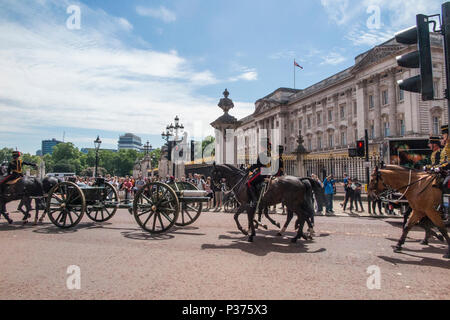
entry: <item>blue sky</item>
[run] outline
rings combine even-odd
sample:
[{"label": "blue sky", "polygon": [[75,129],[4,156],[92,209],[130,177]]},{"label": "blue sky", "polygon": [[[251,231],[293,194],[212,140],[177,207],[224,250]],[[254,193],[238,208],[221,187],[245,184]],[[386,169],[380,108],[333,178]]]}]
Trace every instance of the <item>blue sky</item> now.
[{"label": "blue sky", "polygon": [[[0,0],[0,147],[11,147],[34,154],[40,147],[41,140],[52,138],[62,139],[63,134],[78,147],[92,147],[95,136],[100,135],[106,148],[115,148],[120,134],[133,131],[155,147],[162,146],[161,133],[177,114],[189,132],[197,138],[213,133],[209,124],[222,114],[217,104],[226,87],[236,106],[230,113],[240,118],[254,112],[254,102],[280,87],[293,87],[293,59],[305,68],[296,70],[296,88],[305,88],[352,65],[357,55],[390,38],[398,31],[415,24],[416,13],[432,14],[440,12],[441,0],[327,0],[305,1],[294,0],[270,1],[205,0],[143,1],[91,0],[79,1],[57,0]],[[67,28],[67,21],[74,12],[66,9],[74,5],[80,8],[80,29]]]}]

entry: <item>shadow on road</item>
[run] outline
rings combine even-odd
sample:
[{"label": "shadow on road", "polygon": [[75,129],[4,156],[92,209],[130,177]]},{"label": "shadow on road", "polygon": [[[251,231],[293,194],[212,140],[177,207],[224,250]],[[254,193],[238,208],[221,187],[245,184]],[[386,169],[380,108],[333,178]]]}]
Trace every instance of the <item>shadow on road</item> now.
[{"label": "shadow on road", "polygon": [[[298,240],[296,244],[291,243],[290,240],[285,237],[277,237],[273,231],[259,232],[259,237],[258,235],[254,238],[254,242],[252,243],[247,242],[247,237],[242,235],[241,233],[232,231],[228,234],[241,234],[240,238],[236,236],[220,235],[218,240],[232,240],[231,244],[224,245],[204,244],[201,246],[202,250],[227,249],[238,250],[258,256],[265,256],[270,253],[274,252],[287,254],[310,253],[317,253],[326,252],[325,247],[314,251],[309,251],[307,245],[313,241]],[[315,237],[324,237],[330,234],[322,234]],[[290,237],[294,237],[294,233],[291,233]],[[287,236],[290,233],[286,233]],[[260,236],[265,235],[267,236]]]},{"label": "shadow on road", "polygon": [[98,225],[95,223],[90,222],[92,223],[81,223],[74,227],[73,228],[65,229],[60,228],[50,223],[44,224],[47,225],[46,227],[32,226],[36,229],[32,232],[43,234],[71,234],[79,231],[79,230],[96,228]]},{"label": "shadow on road", "polygon": [[384,256],[378,256],[378,258],[395,265],[415,265],[423,267],[423,266],[438,267],[436,268],[450,269],[450,261],[446,259],[442,258],[443,259],[438,259],[426,257],[421,257],[416,255],[408,254],[403,252],[398,255],[402,255],[421,259],[422,260],[410,261],[402,260],[397,258]]},{"label": "shadow on road", "polygon": [[151,234],[147,232],[142,231],[142,229],[136,229],[132,231],[126,232],[120,232],[126,238],[134,240],[169,240],[175,238],[176,235],[198,236],[202,236],[206,235],[202,233],[188,232],[191,231],[198,230],[198,227],[174,227],[166,233],[160,234]]}]

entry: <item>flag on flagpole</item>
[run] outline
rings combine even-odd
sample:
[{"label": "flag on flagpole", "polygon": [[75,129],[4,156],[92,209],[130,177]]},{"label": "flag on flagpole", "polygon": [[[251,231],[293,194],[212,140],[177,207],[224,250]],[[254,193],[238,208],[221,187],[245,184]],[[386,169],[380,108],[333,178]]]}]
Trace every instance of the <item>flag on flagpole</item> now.
[{"label": "flag on flagpole", "polygon": [[301,69],[303,69],[302,65],[301,67],[294,59],[294,66],[299,67]]}]

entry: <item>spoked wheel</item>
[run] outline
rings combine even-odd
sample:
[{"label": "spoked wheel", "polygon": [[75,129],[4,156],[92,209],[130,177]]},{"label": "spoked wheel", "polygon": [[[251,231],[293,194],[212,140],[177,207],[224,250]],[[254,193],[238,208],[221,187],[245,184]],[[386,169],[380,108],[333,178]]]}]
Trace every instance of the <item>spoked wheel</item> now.
[{"label": "spoked wheel", "polygon": [[[202,202],[191,203],[181,202],[180,205],[180,213],[178,218],[175,224],[177,226],[187,226],[193,223],[200,217],[202,210]],[[178,182],[177,186],[179,190],[199,190],[194,184],[187,182]]]},{"label": "spoked wheel", "polygon": [[86,208],[86,204],[84,195],[81,189],[75,184],[71,182],[61,182],[54,186],[50,191],[47,200],[47,206],[46,211],[52,223],[57,227],[65,229],[75,227],[81,220]]},{"label": "spoked wheel", "polygon": [[176,223],[174,223],[178,226],[187,226],[193,223],[200,217],[202,210],[202,204],[201,202],[197,203],[187,203],[183,202],[181,203],[180,204],[180,212],[179,217]]},{"label": "spoked wheel", "polygon": [[97,200],[95,204],[87,207],[86,212],[90,219],[96,222],[105,222],[111,219],[117,211],[119,203],[119,198],[118,193],[114,186],[109,183],[105,182],[105,187],[101,194],[101,199]]},{"label": "spoked wheel", "polygon": [[156,182],[149,183],[136,194],[133,205],[133,213],[136,220],[140,227],[146,231],[153,234],[157,234],[165,232],[172,228],[178,218],[179,212],[179,200],[174,190],[166,184]]}]

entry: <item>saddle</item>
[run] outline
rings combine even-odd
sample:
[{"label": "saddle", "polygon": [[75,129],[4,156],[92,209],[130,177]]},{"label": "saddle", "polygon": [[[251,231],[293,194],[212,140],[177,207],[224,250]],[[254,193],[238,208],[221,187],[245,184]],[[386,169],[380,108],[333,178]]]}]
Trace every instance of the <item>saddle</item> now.
[{"label": "saddle", "polygon": [[[18,181],[22,179],[22,177],[19,177],[15,179],[7,182],[6,185],[13,185],[17,183]],[[3,179],[2,180],[3,182]]]}]

